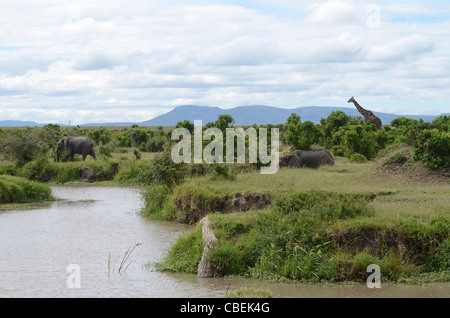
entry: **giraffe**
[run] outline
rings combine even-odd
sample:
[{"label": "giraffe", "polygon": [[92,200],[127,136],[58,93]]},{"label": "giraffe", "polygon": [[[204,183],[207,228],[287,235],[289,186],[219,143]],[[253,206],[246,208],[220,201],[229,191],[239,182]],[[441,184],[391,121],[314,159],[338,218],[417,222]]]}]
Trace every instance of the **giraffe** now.
[{"label": "giraffe", "polygon": [[354,98],[355,97],[351,97],[348,101],[348,103],[353,102],[358,111],[364,116],[365,120],[365,122],[369,121],[374,124],[377,128],[378,129],[382,129],[382,123],[379,117],[375,116],[372,111],[364,109],[364,108],[360,106]]}]

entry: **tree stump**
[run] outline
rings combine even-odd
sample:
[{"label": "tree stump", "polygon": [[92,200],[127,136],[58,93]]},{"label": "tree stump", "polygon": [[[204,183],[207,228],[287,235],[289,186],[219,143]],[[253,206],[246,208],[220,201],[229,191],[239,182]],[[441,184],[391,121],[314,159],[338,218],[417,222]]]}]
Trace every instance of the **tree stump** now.
[{"label": "tree stump", "polygon": [[200,221],[202,224],[202,238],[204,243],[204,247],[203,251],[202,258],[198,266],[198,271],[197,278],[208,278],[213,276],[213,271],[210,264],[207,260],[207,256],[210,251],[217,243],[217,239],[214,234],[213,230],[210,227],[210,219],[206,216]]}]

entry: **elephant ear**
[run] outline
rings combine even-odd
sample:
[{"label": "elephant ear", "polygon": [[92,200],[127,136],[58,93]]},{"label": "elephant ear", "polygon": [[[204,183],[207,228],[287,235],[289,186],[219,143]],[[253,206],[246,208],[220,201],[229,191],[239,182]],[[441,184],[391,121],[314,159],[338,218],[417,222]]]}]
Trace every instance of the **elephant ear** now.
[{"label": "elephant ear", "polygon": [[71,137],[65,137],[64,140],[64,147],[66,148],[70,145],[71,139]]}]

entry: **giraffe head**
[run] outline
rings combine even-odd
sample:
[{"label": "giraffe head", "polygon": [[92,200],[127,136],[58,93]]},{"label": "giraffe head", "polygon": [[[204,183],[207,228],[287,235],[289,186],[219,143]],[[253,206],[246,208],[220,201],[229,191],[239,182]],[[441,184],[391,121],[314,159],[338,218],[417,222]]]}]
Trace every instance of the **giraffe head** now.
[{"label": "giraffe head", "polygon": [[353,96],[348,100],[348,103],[355,102],[356,101]]}]

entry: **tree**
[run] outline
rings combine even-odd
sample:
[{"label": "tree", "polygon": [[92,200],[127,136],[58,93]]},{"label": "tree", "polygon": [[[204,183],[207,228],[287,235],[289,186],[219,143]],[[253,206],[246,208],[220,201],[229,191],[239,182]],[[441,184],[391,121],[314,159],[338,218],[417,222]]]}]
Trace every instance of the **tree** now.
[{"label": "tree", "polygon": [[192,123],[188,120],[183,120],[185,121],[179,121],[176,126],[176,128],[184,128],[188,129],[191,134],[195,133],[194,132],[194,124]]},{"label": "tree", "polygon": [[446,168],[450,167],[450,133],[436,129],[425,129],[419,133],[415,141],[414,146],[414,158],[421,160],[431,169]]},{"label": "tree", "polygon": [[225,114],[223,114],[219,116],[217,121],[215,123],[215,127],[219,128],[223,132],[225,132],[226,128],[232,127],[235,121],[234,120],[231,115]]},{"label": "tree", "polygon": [[286,143],[290,145],[295,149],[310,150],[312,144],[319,142],[322,135],[321,130],[311,121],[301,122],[301,117],[293,112],[288,118],[285,125],[285,137]]},{"label": "tree", "polygon": [[333,133],[339,129],[341,127],[346,125],[350,123],[350,116],[346,115],[344,112],[340,111],[334,111],[326,118],[321,118],[320,123],[322,127],[324,133],[324,137],[326,138],[331,137]]},{"label": "tree", "polygon": [[45,154],[47,151],[47,144],[41,141],[38,133],[36,129],[28,128],[24,130],[20,129],[11,130],[9,134],[2,134],[2,138],[0,140],[0,151],[6,159],[14,161],[18,166],[22,166],[26,163],[31,161],[41,155]]}]

